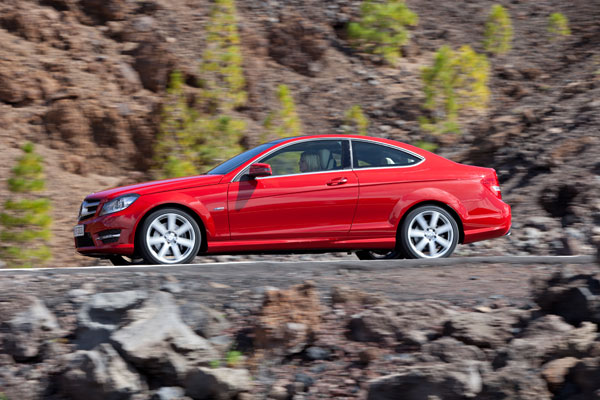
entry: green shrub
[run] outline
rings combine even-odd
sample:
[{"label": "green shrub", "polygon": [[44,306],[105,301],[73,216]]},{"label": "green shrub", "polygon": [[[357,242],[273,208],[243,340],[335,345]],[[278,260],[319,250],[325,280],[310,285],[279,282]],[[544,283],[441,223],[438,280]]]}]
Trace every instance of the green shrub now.
[{"label": "green shrub", "polygon": [[549,16],[548,23],[548,30],[553,36],[553,40],[560,37],[569,36],[571,33],[567,17],[561,13],[554,13]]},{"label": "green shrub", "polygon": [[345,133],[352,134],[367,135],[367,131],[369,124],[369,120],[364,114],[361,107],[359,105],[355,105],[346,111],[344,121]]},{"label": "green shrub", "polygon": [[263,134],[262,141],[266,141],[272,139],[294,136],[298,136],[302,134],[302,128],[300,119],[297,113],[294,100],[287,85],[278,85],[277,95],[280,105],[280,109],[276,112],[270,112],[264,122],[265,133]]},{"label": "green shrub", "polygon": [[12,195],[4,202],[4,212],[0,214],[0,252],[9,267],[42,267],[51,257],[51,251],[47,245],[51,237],[50,226],[52,222],[50,214],[51,205],[50,200],[38,193],[45,188],[45,178],[43,170],[43,158],[34,152],[34,147],[33,143],[26,143],[22,149],[25,154],[19,159],[16,165],[12,170],[12,175],[7,184]]},{"label": "green shrub", "polygon": [[439,147],[438,145],[432,142],[425,141],[421,140],[418,141],[414,143],[415,146],[428,151],[433,152]]},{"label": "green shrub", "polygon": [[425,108],[431,111],[432,119],[421,117],[421,125],[423,129],[436,133],[460,133],[460,128],[457,119],[462,111],[468,109],[486,109],[489,98],[489,90],[487,84],[489,76],[489,64],[485,55],[479,55],[469,46],[462,46],[457,52],[447,46],[443,46],[435,53],[433,65],[422,70],[422,77],[425,95]]},{"label": "green shrub", "polygon": [[408,41],[409,37],[407,26],[415,26],[418,22],[418,16],[408,8],[403,1],[393,0],[387,0],[379,2],[367,0],[361,4],[361,18],[359,22],[350,23],[348,27],[348,35],[361,50],[380,55],[390,64],[395,64],[400,56],[400,47]]},{"label": "green shrub", "polygon": [[225,360],[227,365],[227,366],[232,368],[237,366],[240,362],[242,357],[242,353],[240,351],[232,350],[227,352]]},{"label": "green shrub", "polygon": [[501,5],[496,4],[492,8],[485,25],[485,33],[484,48],[489,52],[497,54],[505,53],[510,50],[513,36],[513,29],[509,14],[505,8]]}]

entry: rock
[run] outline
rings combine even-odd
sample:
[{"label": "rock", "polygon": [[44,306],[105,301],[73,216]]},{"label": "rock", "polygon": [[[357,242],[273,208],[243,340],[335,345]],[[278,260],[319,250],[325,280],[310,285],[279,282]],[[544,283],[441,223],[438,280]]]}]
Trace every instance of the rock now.
[{"label": "rock", "polygon": [[499,347],[507,343],[513,337],[513,328],[519,324],[519,320],[516,316],[504,313],[496,312],[492,313],[461,313],[452,317],[444,326],[444,334],[455,338],[466,344],[473,345],[482,348],[490,348]]},{"label": "rock", "polygon": [[230,323],[226,319],[222,313],[205,306],[196,302],[186,302],[184,305],[180,306],[182,320],[199,335],[208,338],[221,335],[226,330],[230,327]]},{"label": "rock", "polygon": [[332,305],[341,304],[371,305],[382,303],[383,299],[381,298],[357,289],[346,286],[336,286],[332,288],[331,297]]},{"label": "rock", "polygon": [[66,333],[61,330],[56,318],[46,307],[42,301],[35,297],[29,297],[30,305],[26,310],[18,313],[9,320],[2,324],[3,338],[3,347],[5,352],[19,361],[26,361],[39,357],[44,341],[61,337]]},{"label": "rock", "polygon": [[91,142],[91,135],[90,122],[86,119],[77,103],[71,100],[60,100],[53,103],[45,117],[46,128],[51,136],[76,146],[82,147]]},{"label": "rock", "polygon": [[114,20],[121,20],[125,18],[125,16],[133,10],[135,6],[134,2],[123,0],[80,0],[81,7],[89,14],[93,15],[99,18],[103,21]]},{"label": "rock", "polygon": [[571,371],[572,375],[572,380],[583,394],[590,395],[600,389],[600,358],[585,358],[576,363]]},{"label": "rock", "polygon": [[578,325],[584,321],[588,321],[600,324],[600,280],[598,276],[587,274],[568,276],[558,273],[553,276],[549,279],[534,279],[531,284],[533,288],[532,294],[535,302],[539,305],[542,311],[549,314],[554,314],[563,317],[565,321],[573,325]]},{"label": "rock", "polygon": [[309,76],[315,76],[322,68],[324,61],[324,55],[328,47],[324,28],[316,25],[314,21],[309,20],[300,16],[292,15],[284,15],[279,23],[273,25],[270,30],[268,38],[269,42],[269,56],[279,63],[292,69],[298,73]]},{"label": "rock", "polygon": [[405,400],[419,400],[428,399],[461,400],[467,397],[475,397],[482,389],[482,379],[476,362],[457,364],[436,364],[407,367],[403,372],[378,378],[369,382],[368,400],[391,400],[401,398]]},{"label": "rock", "polygon": [[246,392],[250,390],[252,385],[250,375],[248,371],[244,369],[216,368],[213,369],[209,368],[200,367],[190,370],[185,379],[185,384],[186,394],[196,400],[210,399],[223,400],[232,399],[242,392]]},{"label": "rock", "polygon": [[127,318],[129,323],[111,334],[110,339],[123,357],[157,382],[167,386],[178,386],[183,383],[187,373],[192,367],[200,365],[208,365],[210,361],[219,359],[219,354],[210,344],[207,340],[197,335],[186,325],[181,321],[178,308],[171,294],[164,292],[156,292],[138,309],[133,309],[128,312]]},{"label": "rock", "polygon": [[395,312],[388,307],[380,306],[352,316],[348,326],[350,339],[361,342],[392,342],[395,338],[399,323]]},{"label": "rock", "polygon": [[591,352],[598,334],[596,325],[589,323],[585,323],[577,329],[567,324],[558,316],[549,315],[534,321],[522,332],[521,337],[513,339],[508,347],[509,359],[525,361],[536,367],[554,359],[568,357],[584,357]]},{"label": "rock", "polygon": [[302,384],[301,385],[301,390],[305,392],[314,384],[315,380],[315,379],[308,375],[303,373],[297,373],[294,378],[294,382]]},{"label": "rock", "polygon": [[137,47],[132,53],[135,60],[133,67],[138,73],[144,87],[149,90],[156,92],[160,92],[166,88],[169,78],[169,74],[175,69],[175,61],[166,44],[153,42],[144,42]]},{"label": "rock", "polygon": [[305,347],[319,330],[321,314],[321,307],[316,289],[312,282],[307,282],[303,284],[294,286],[287,290],[272,290],[265,292],[263,303],[254,322],[255,347],[265,349],[270,349],[287,354],[297,353]]},{"label": "rock", "polygon": [[330,350],[315,346],[311,346],[305,350],[305,354],[307,359],[312,361],[319,360],[325,360],[331,357],[331,352]]},{"label": "rock", "polygon": [[94,351],[80,350],[67,356],[65,360],[64,369],[58,379],[61,392],[74,400],[90,400],[125,399],[146,389],[146,385],[142,379],[119,355],[108,343],[102,343]]},{"label": "rock", "polygon": [[547,383],[550,390],[555,393],[559,392],[564,385],[568,374],[571,368],[579,362],[578,358],[570,357],[561,358],[553,360],[543,365],[541,371],[541,376]]},{"label": "rock", "polygon": [[486,358],[484,353],[480,348],[471,345],[467,345],[460,341],[450,337],[443,337],[432,342],[423,345],[422,352],[436,357],[442,361],[448,363],[454,363],[467,360],[481,361],[485,361]]},{"label": "rock", "polygon": [[545,381],[530,367],[526,363],[511,362],[504,367],[495,371],[490,371],[483,374],[483,390],[477,398],[483,400],[510,399],[533,400],[550,400],[552,396],[548,389]]},{"label": "rock", "polygon": [[110,336],[125,320],[129,310],[140,306],[148,297],[148,293],[144,291],[137,291],[114,292],[102,293],[94,294],[87,303],[85,303],[78,314],[78,327],[75,341],[79,349],[90,350],[100,343],[108,342]]},{"label": "rock", "polygon": [[185,397],[185,390],[180,387],[163,387],[155,391],[150,400],[182,400],[188,397]]}]

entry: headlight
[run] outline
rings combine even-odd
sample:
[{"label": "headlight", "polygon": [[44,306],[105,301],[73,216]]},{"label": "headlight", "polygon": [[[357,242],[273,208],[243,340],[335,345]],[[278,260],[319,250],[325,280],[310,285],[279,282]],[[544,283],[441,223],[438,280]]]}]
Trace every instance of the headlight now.
[{"label": "headlight", "polygon": [[112,200],[104,204],[100,213],[100,216],[121,211],[129,207],[133,202],[140,196],[136,194],[128,194],[130,195],[125,195]]}]

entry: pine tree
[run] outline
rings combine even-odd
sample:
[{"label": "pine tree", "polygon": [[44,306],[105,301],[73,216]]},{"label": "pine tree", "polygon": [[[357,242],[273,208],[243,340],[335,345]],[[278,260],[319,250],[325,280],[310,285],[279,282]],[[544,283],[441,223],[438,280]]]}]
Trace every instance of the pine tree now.
[{"label": "pine tree", "polygon": [[457,52],[447,46],[443,46],[435,53],[433,66],[422,69],[422,79],[424,84],[425,100],[425,108],[431,110],[433,115],[433,119],[421,118],[421,125],[423,129],[436,133],[460,133],[460,127],[457,120],[460,112],[467,109],[477,110],[486,109],[489,98],[489,89],[487,85],[489,74],[489,64],[485,55],[479,55],[469,46],[462,46]]},{"label": "pine tree", "polygon": [[239,153],[242,149],[239,143],[245,128],[245,123],[232,115],[233,111],[246,103],[247,95],[244,89],[245,85],[239,36],[237,30],[235,0],[215,0],[206,29],[206,49],[203,54],[199,69],[201,89],[195,107],[189,106],[184,89],[184,81],[180,73],[176,72],[172,74],[166,103],[163,109],[162,121],[155,149],[155,156],[161,177],[172,177],[196,174],[200,171],[206,170]]},{"label": "pine tree", "polygon": [[505,8],[501,5],[496,4],[492,8],[487,20],[485,27],[485,33],[484,48],[489,52],[497,54],[503,54],[510,50],[513,36],[513,29],[509,14]]},{"label": "pine tree", "polygon": [[294,100],[287,85],[278,85],[277,96],[281,108],[276,112],[271,112],[265,120],[263,125],[266,130],[260,141],[266,141],[278,138],[297,136],[302,135],[302,128],[300,119],[297,113]]},{"label": "pine tree", "polygon": [[51,257],[51,252],[47,245],[51,236],[50,227],[52,220],[49,214],[51,207],[50,200],[38,194],[45,188],[45,181],[42,158],[34,152],[34,147],[33,143],[26,143],[22,149],[25,154],[19,159],[16,165],[12,170],[12,176],[8,181],[8,185],[11,196],[4,204],[4,212],[0,214],[0,224],[2,228],[0,235],[0,253],[10,267],[22,267],[43,266]]},{"label": "pine tree", "polygon": [[196,128],[198,116],[198,112],[189,106],[183,88],[183,79],[180,72],[176,71],[171,74],[167,97],[162,109],[162,115],[160,129],[154,150],[156,163],[159,168],[158,173],[158,178],[167,178],[194,175],[198,173],[196,156],[194,149],[195,138],[198,134]]},{"label": "pine tree", "polygon": [[344,127],[345,134],[352,134],[367,135],[367,131],[369,124],[369,120],[364,114],[361,107],[359,105],[355,105],[348,109],[345,114]]},{"label": "pine tree", "polygon": [[245,104],[247,100],[247,95],[245,91],[245,81],[243,71],[243,63],[237,26],[235,0],[215,0],[206,29],[206,48],[203,54],[200,69],[201,83],[204,99],[208,101],[209,110],[213,115],[215,111],[228,112]]},{"label": "pine tree", "polygon": [[400,47],[408,41],[409,37],[407,26],[415,26],[418,22],[418,16],[408,8],[403,1],[395,0],[387,0],[380,2],[365,0],[361,6],[361,18],[359,22],[350,23],[348,27],[348,35],[361,50],[380,55],[390,64],[394,65],[400,56]]}]

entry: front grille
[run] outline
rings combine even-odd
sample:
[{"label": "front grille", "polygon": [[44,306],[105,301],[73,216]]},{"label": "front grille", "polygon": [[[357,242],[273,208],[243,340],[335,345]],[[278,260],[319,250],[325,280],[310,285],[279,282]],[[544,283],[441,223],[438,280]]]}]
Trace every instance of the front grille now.
[{"label": "front grille", "polygon": [[108,230],[102,231],[98,233],[98,239],[100,239],[103,243],[104,244],[114,243],[118,241],[120,237],[121,230],[119,229],[112,229]]},{"label": "front grille", "polygon": [[100,203],[100,200],[84,200],[80,208],[79,221],[89,218],[95,215],[96,212]]},{"label": "front grille", "polygon": [[95,245],[92,238],[90,234],[86,232],[83,236],[75,238],[76,240],[76,244],[77,248],[86,247],[94,247]]}]

